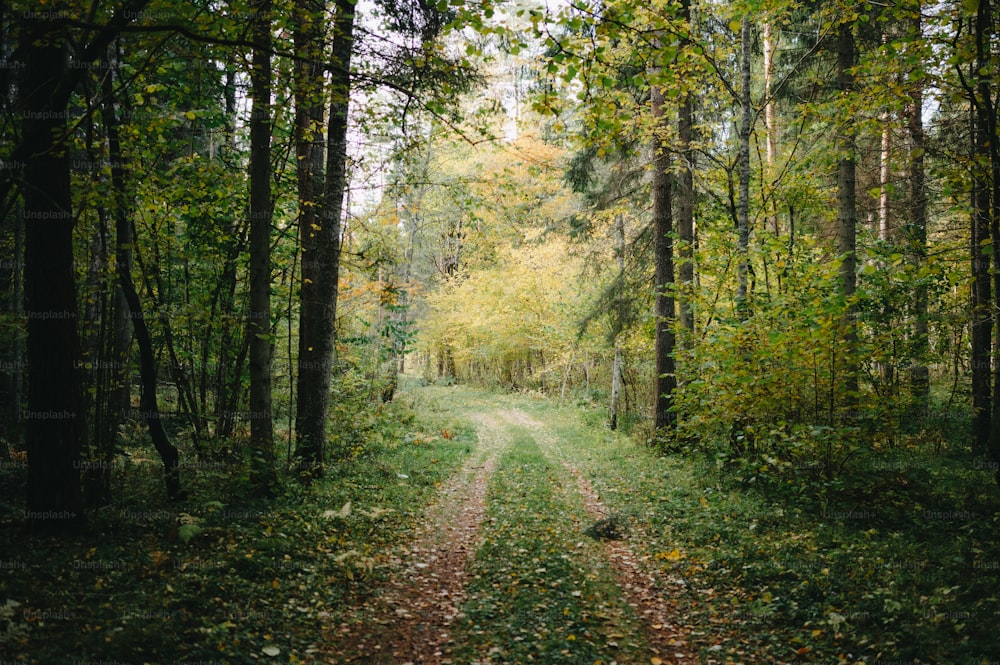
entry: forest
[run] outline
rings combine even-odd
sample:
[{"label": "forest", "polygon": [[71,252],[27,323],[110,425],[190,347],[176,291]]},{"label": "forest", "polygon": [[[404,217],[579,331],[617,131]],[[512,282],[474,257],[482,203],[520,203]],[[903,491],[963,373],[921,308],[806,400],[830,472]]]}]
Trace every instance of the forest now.
[{"label": "forest", "polygon": [[207,0],[6,0],[0,13],[0,663],[259,663],[783,663],[996,665],[1000,659],[1000,10],[989,0]]}]

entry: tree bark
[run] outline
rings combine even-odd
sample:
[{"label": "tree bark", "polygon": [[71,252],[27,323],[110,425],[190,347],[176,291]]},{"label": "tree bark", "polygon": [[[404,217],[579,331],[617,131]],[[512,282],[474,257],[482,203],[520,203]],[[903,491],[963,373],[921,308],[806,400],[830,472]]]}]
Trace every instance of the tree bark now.
[{"label": "tree bark", "polygon": [[21,84],[23,153],[26,159],[23,175],[25,234],[25,294],[27,322],[28,401],[26,413],[28,469],[26,519],[32,531],[60,533],[75,530],[83,521],[83,499],[78,465],[86,432],[78,371],[79,347],[76,288],[73,261],[73,219],[67,129],[68,97],[54,94],[67,71],[67,35],[53,20],[25,17],[19,47],[23,67]]},{"label": "tree bark", "polygon": [[738,263],[737,268],[738,280],[736,298],[736,310],[742,321],[749,318],[748,288],[749,262],[748,257],[749,239],[750,138],[752,131],[751,72],[750,67],[751,34],[749,15],[744,15],[741,24],[741,118],[738,133],[738,155],[739,185],[737,215],[737,247]]},{"label": "tree bark", "polygon": [[[992,285],[986,279],[984,293],[989,299],[992,286],[992,310],[988,307],[982,313],[983,318],[990,319],[991,333],[995,333],[992,350],[992,392],[983,412],[975,411],[974,435],[978,444],[981,425],[988,433],[985,443],[993,460],[1000,464],[1000,326],[992,321],[993,312],[1000,303],[1000,134],[998,130],[996,99],[994,95],[997,86],[994,49],[996,39],[995,30],[995,19],[991,0],[979,0],[975,28],[976,54],[976,99],[974,104],[978,122],[975,134],[977,163],[976,170],[977,190],[976,211],[981,232],[988,233],[986,244],[981,243],[979,251],[988,244],[992,251]],[[994,475],[1000,485],[1000,469]],[[990,377],[985,388],[990,391]],[[986,346],[991,335],[987,334]]]},{"label": "tree bark", "polygon": [[[922,77],[911,75],[911,87],[907,121],[909,188],[909,216],[907,242],[911,261],[918,269],[927,260],[927,205],[924,160],[925,143],[922,116],[924,82]],[[912,303],[913,321],[911,354],[912,360],[909,370],[909,377],[913,414],[919,418],[926,415],[929,407],[929,371],[925,361],[929,346],[928,337],[928,288],[921,280],[914,290]],[[911,21],[912,31],[911,38],[919,41],[923,38],[921,10],[919,1]]]},{"label": "tree bark", "polygon": [[973,28],[976,46],[975,76],[976,88],[972,93],[970,117],[972,146],[972,153],[974,160],[971,196],[972,200],[971,256],[972,266],[972,387],[974,448],[980,452],[990,452],[996,459],[1000,459],[1000,452],[994,448],[991,434],[993,403],[996,387],[991,386],[992,376],[991,342],[994,326],[991,310],[992,288],[990,277],[992,257],[988,247],[997,240],[992,236],[991,186],[988,168],[991,138],[989,122],[990,111],[988,71],[990,56],[988,37],[990,33],[991,9],[989,0],[980,0]]},{"label": "tree bark", "polygon": [[271,155],[270,101],[271,95],[271,0],[260,0],[254,7],[253,30],[254,46],[251,79],[251,94],[249,191],[250,302],[247,334],[249,338],[250,408],[250,479],[256,493],[267,496],[273,494],[277,483],[273,431],[271,390],[272,380],[271,305],[270,301],[271,279],[271,260],[270,251],[272,212],[270,159]]},{"label": "tree bark", "polygon": [[842,109],[841,128],[838,138],[837,225],[837,252],[842,258],[839,273],[841,295],[845,302],[841,330],[843,352],[839,355],[843,358],[846,419],[853,421],[858,400],[859,381],[856,357],[857,336],[856,319],[856,307],[853,303],[856,286],[856,144],[854,126],[848,97],[853,93],[855,86],[853,71],[856,56],[852,22],[842,22],[838,28],[837,51],[837,88],[845,105]]},{"label": "tree bark", "polygon": [[666,121],[662,91],[654,84],[651,90],[651,111],[654,122],[652,189],[655,278],[655,300],[656,332],[655,337],[656,389],[654,426],[657,431],[671,430],[676,426],[677,416],[672,408],[677,382],[675,370],[675,323],[673,239],[672,198],[670,178],[671,166],[670,154],[664,145],[660,131]]},{"label": "tree bark", "polygon": [[[773,80],[774,58],[777,48],[773,24],[768,17],[763,24],[763,67],[764,89],[764,119],[766,139],[766,151],[765,155],[768,174],[768,178],[773,178],[777,159],[778,139],[778,130],[776,105],[773,98]],[[775,208],[769,216],[769,220],[772,233],[777,237],[780,233],[780,226],[779,217]]]},{"label": "tree bark", "polygon": [[[356,6],[348,0],[337,0],[331,51],[333,67],[330,84],[330,108],[327,132],[326,178],[320,202],[320,214],[313,227],[300,229],[303,249],[298,390],[299,397],[296,429],[298,437],[296,455],[300,469],[309,477],[322,477],[325,453],[326,425],[335,341],[335,324],[339,273],[341,218],[347,181],[346,163],[348,114],[351,88],[350,72]],[[307,279],[307,263],[309,259],[314,264]]]},{"label": "tree bark", "polygon": [[[681,287],[678,300],[678,313],[681,326],[688,334],[682,338],[682,343],[688,344],[692,342],[694,331],[694,314],[691,302],[694,285],[694,265],[693,258],[694,236],[694,203],[695,197],[693,179],[695,164],[695,152],[693,146],[694,103],[690,86],[686,84],[682,89],[678,112],[678,134],[680,157],[680,166],[678,170],[677,197],[679,260],[678,270]],[[693,31],[690,0],[681,0],[680,9],[686,35],[682,40],[681,49],[690,48],[691,39],[687,36]]]}]

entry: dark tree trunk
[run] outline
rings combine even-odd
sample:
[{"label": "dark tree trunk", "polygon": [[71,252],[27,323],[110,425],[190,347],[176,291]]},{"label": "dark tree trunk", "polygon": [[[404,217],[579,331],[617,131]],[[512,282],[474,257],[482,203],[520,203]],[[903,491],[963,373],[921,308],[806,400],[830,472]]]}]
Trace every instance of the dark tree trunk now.
[{"label": "dark tree trunk", "polygon": [[749,225],[750,148],[750,139],[752,127],[750,52],[751,46],[750,42],[751,36],[749,16],[744,16],[741,23],[741,79],[740,98],[741,117],[738,134],[738,177],[739,181],[736,229],[737,233],[738,279],[736,298],[736,310],[741,319],[746,321],[750,316],[748,297],[749,262],[748,258],[750,230]]},{"label": "dark tree trunk", "polygon": [[[918,76],[911,76],[910,102],[907,120],[907,131],[909,155],[909,221],[907,225],[907,242],[911,262],[918,267],[925,262],[927,255],[927,206],[924,161],[925,144],[922,117],[923,95],[923,78]],[[911,364],[909,374],[913,413],[917,418],[926,416],[929,404],[929,372],[926,363],[926,355],[928,351],[928,287],[921,283],[915,288],[912,301],[913,319]],[[919,4],[911,23],[911,39],[922,40],[922,22]]]},{"label": "dark tree trunk", "polygon": [[152,341],[141,306],[140,299],[132,277],[132,265],[134,241],[129,213],[130,205],[127,191],[113,86],[106,81],[104,92],[104,118],[107,132],[112,184],[114,192],[114,211],[116,238],[116,267],[119,286],[133,326],[139,349],[141,388],[140,409],[142,418],[148,427],[151,439],[164,465],[165,481],[167,495],[172,499],[182,498],[179,473],[179,453],[170,440],[163,427],[156,394],[156,364]]},{"label": "dark tree trunk", "polygon": [[[995,21],[991,0],[979,0],[975,27],[976,49],[976,83],[977,91],[975,107],[977,118],[976,138],[977,174],[980,168],[986,171],[980,176],[976,175],[978,192],[976,203],[976,212],[982,232],[988,232],[992,256],[993,284],[986,283],[985,295],[990,298],[989,290],[992,285],[993,311],[1000,303],[1000,135],[997,122],[995,58],[992,54],[995,46]],[[979,439],[979,418],[990,423],[982,425],[989,433],[987,444],[992,459],[1000,464],[1000,325],[991,321],[995,335],[992,351],[992,395],[986,405],[987,417],[976,411],[975,436]],[[982,315],[988,319],[993,314],[987,309]],[[996,471],[995,478],[1000,484],[1000,471]],[[987,392],[990,381],[987,377]]]},{"label": "dark tree trunk", "polygon": [[[652,144],[653,156],[652,188],[655,278],[655,304],[656,326],[655,344],[656,368],[656,389],[654,426],[657,431],[674,429],[677,417],[673,410],[673,395],[677,385],[674,354],[675,346],[675,306],[673,294],[674,283],[672,199],[670,178],[671,164],[670,156],[657,132]],[[651,110],[655,125],[658,131],[666,122],[662,92],[654,85],[651,91]]]},{"label": "dark tree trunk", "polygon": [[273,495],[276,483],[271,394],[272,375],[271,310],[270,298],[271,276],[270,239],[271,233],[270,145],[271,45],[271,0],[261,0],[255,7],[253,68],[251,76],[252,109],[250,123],[250,193],[249,197],[250,233],[250,303],[247,333],[249,340],[250,400],[250,462],[251,482],[258,494]]},{"label": "dark tree trunk", "polygon": [[[315,292],[320,271],[315,245],[316,231],[319,227],[320,195],[323,171],[323,151],[324,79],[322,70],[324,18],[322,6],[318,12],[310,0],[298,0],[295,5],[296,23],[293,38],[296,54],[303,59],[296,63],[294,79],[299,239],[301,251],[299,339],[296,385],[296,467],[304,477],[321,474],[325,439],[326,390],[319,396],[317,386],[327,385],[332,368],[329,364],[319,366],[316,349],[310,345],[315,337],[317,296]],[[322,420],[320,427],[316,427],[317,413]]]},{"label": "dark tree trunk", "polygon": [[991,136],[989,123],[990,111],[990,94],[987,70],[990,59],[988,36],[991,30],[991,8],[988,0],[982,0],[979,4],[973,28],[976,43],[975,90],[970,90],[971,99],[972,155],[975,162],[972,184],[972,221],[970,250],[972,265],[972,387],[974,448],[981,453],[990,452],[997,455],[991,444],[992,411],[991,368],[991,342],[994,326],[992,315],[991,255],[986,250],[996,239],[992,237],[991,186],[987,167],[990,151]]},{"label": "dark tree trunk", "polygon": [[23,67],[21,86],[24,167],[23,184],[25,231],[25,296],[27,320],[28,403],[26,412],[28,469],[26,517],[32,531],[63,532],[77,528],[83,520],[83,503],[79,466],[85,435],[78,369],[79,349],[76,288],[73,264],[73,225],[69,156],[66,147],[68,97],[55,95],[67,68],[67,36],[59,27],[46,19],[24,18],[20,48]]},{"label": "dark tree trunk", "polygon": [[[838,193],[837,238],[836,251],[842,258],[839,274],[841,294],[845,301],[845,308],[841,326],[843,346],[844,372],[845,415],[847,420],[854,420],[858,399],[859,381],[856,355],[857,339],[856,308],[853,302],[856,289],[856,143],[853,122],[848,116],[853,112],[850,108],[843,108],[842,129],[838,138],[838,166],[837,189]],[[853,68],[855,64],[855,45],[852,22],[844,22],[838,28],[837,51],[837,89],[846,104],[850,104],[849,97],[855,87]]]},{"label": "dark tree trunk", "polygon": [[321,213],[312,226],[303,226],[300,230],[303,252],[301,302],[298,393],[299,397],[296,423],[298,467],[309,477],[322,476],[325,453],[326,425],[334,352],[340,249],[341,218],[347,181],[346,167],[347,125],[351,86],[350,71],[355,13],[354,4],[348,0],[337,0],[331,54],[334,66],[330,83],[330,107],[327,136],[326,176],[319,207]]},{"label": "dark tree trunk", "polygon": [[[680,167],[678,171],[678,219],[677,230],[679,242],[679,276],[682,289],[678,304],[680,324],[688,334],[681,342],[689,345],[694,332],[694,314],[690,300],[692,296],[690,292],[694,286],[694,267],[693,258],[694,236],[694,193],[693,176],[695,165],[695,153],[692,146],[693,140],[694,105],[692,92],[688,89],[683,89],[681,95],[681,99],[678,109],[678,137],[680,144]],[[681,0],[681,19],[685,22],[687,33],[692,32],[690,0]],[[681,47],[690,48],[690,40],[685,38]]]}]

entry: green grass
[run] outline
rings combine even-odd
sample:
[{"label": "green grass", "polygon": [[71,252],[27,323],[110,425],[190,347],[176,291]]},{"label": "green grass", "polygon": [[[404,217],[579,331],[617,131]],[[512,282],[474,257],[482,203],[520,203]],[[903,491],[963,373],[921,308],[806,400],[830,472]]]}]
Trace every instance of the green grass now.
[{"label": "green grass", "polygon": [[482,544],[476,555],[463,624],[455,639],[461,645],[454,662],[468,663],[478,659],[494,663],[557,663],[634,662],[642,644],[633,619],[595,542],[582,534],[590,521],[579,502],[564,486],[571,482],[563,469],[545,456],[531,435],[522,428],[515,428],[509,451],[501,458],[489,484],[488,517],[481,530]]},{"label": "green grass", "polygon": [[704,656],[746,662],[808,662],[827,663],[930,662],[968,665],[1000,661],[1000,554],[998,494],[988,469],[980,469],[967,451],[951,450],[936,440],[931,446],[884,452],[839,480],[807,482],[786,476],[757,489],[695,459],[674,455],[661,457],[620,437],[585,424],[587,414],[549,406],[534,414],[554,426],[565,455],[576,458],[611,510],[630,514],[640,535],[631,543],[656,563],[659,576],[685,579],[684,611]]},{"label": "green grass", "polygon": [[[0,573],[0,660],[39,664],[95,660],[162,663],[209,661],[231,663],[258,663],[266,646],[280,649],[280,662],[312,662],[311,651],[347,608],[346,602],[362,598],[387,571],[386,551],[406,536],[440,484],[457,468],[474,447],[474,432],[423,405],[421,418],[397,404],[363,424],[368,430],[366,445],[355,448],[355,455],[330,466],[327,477],[306,490],[289,479],[283,495],[272,501],[249,501],[243,480],[231,478],[222,469],[188,478],[192,498],[180,505],[164,504],[157,465],[125,469],[130,487],[122,502],[97,513],[90,532],[74,539],[50,540],[16,535],[0,544],[0,560],[8,564]],[[172,528],[179,512],[191,525],[177,534]]]}]

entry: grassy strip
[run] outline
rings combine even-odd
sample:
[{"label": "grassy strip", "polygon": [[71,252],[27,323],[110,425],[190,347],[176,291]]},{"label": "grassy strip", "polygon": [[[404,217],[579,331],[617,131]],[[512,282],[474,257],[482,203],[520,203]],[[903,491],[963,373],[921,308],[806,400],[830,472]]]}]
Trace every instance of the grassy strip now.
[{"label": "grassy strip", "polygon": [[637,637],[638,631],[597,545],[581,534],[588,520],[579,502],[568,503],[561,486],[568,481],[563,470],[549,462],[531,437],[521,428],[516,428],[510,449],[502,458],[490,481],[488,515],[483,527],[483,543],[477,553],[463,623],[456,636],[460,649],[455,655],[455,663],[581,663],[634,662],[642,646]]},{"label": "grassy strip", "polygon": [[659,457],[625,439],[594,427],[588,414],[551,406],[534,406],[534,414],[554,427],[564,454],[578,461],[610,509],[629,515],[638,533],[632,548],[656,561],[661,577],[684,580],[684,612],[705,657],[725,662],[800,662],[837,663],[940,662],[967,665],[1000,661],[996,637],[1000,629],[1000,545],[995,536],[1000,519],[989,478],[969,478],[969,460],[951,465],[927,451],[909,451],[906,466],[885,458],[878,473],[812,489],[813,495],[791,492],[755,490],[680,456]]},{"label": "grassy strip", "polygon": [[396,404],[383,414],[371,416],[366,444],[355,449],[355,456],[332,465],[328,477],[305,490],[289,479],[284,495],[270,502],[247,502],[244,483],[227,469],[204,470],[190,482],[192,498],[179,506],[147,499],[160,495],[158,468],[152,464],[129,470],[131,501],[100,512],[90,533],[72,540],[39,540],[17,535],[0,543],[0,560],[7,563],[0,572],[0,657],[4,662],[41,663],[103,661],[137,663],[255,663],[267,655],[278,653],[280,662],[313,662],[312,649],[346,609],[345,602],[361,596],[386,571],[384,552],[406,536],[440,484],[457,468],[474,447],[474,431],[436,414],[415,419],[413,412]]}]

